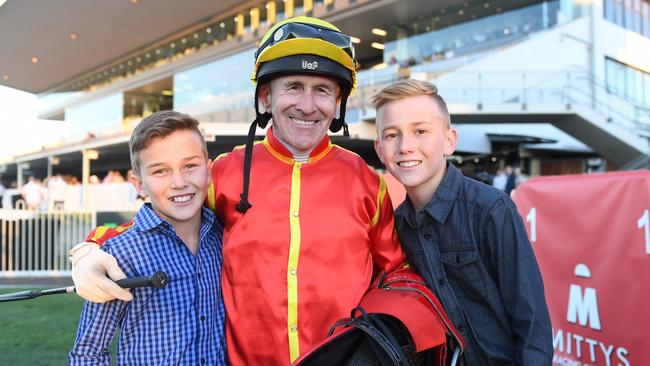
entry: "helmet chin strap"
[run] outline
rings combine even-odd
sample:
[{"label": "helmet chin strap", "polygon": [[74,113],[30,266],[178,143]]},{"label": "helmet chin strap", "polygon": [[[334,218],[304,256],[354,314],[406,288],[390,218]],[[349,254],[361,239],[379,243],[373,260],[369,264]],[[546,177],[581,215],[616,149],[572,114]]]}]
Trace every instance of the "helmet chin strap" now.
[{"label": "helmet chin strap", "polygon": [[349,90],[345,90],[342,95],[341,101],[339,107],[339,117],[333,119],[329,129],[334,133],[338,132],[343,127],[344,136],[349,136],[348,126],[345,121],[346,107],[348,97],[350,92]]},{"label": "helmet chin strap", "polygon": [[266,112],[260,113],[259,108],[258,92],[261,83],[258,83],[256,87],[254,101],[256,116],[255,120],[251,123],[247,137],[245,149],[243,179],[243,191],[240,195],[240,201],[234,208],[239,212],[246,213],[252,206],[248,200],[250,177],[250,172],[252,157],[252,149],[254,144],[256,127],[265,128],[272,117],[271,113]]}]

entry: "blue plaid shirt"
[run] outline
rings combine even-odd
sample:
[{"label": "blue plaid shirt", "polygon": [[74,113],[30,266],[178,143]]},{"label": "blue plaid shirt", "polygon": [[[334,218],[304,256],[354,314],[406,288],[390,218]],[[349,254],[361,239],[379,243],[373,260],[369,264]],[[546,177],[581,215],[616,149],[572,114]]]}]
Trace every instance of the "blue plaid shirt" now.
[{"label": "blue plaid shirt", "polygon": [[103,304],[86,302],[82,311],[76,341],[69,355],[70,365],[109,365],[111,356],[107,349],[114,336],[116,327],[120,327],[117,355],[117,365],[226,365],[226,350],[224,330],[225,317],[220,278],[222,262],[222,229],[213,212],[203,207],[198,251],[195,257],[177,235],[171,225],[156,215],[149,205],[144,205],[137,213],[133,227],[125,233],[109,240],[102,246],[103,250],[113,255],[128,277],[148,276],[157,271],[164,271],[168,276],[170,283],[163,289],[141,288],[133,290],[134,301],[126,302],[116,300]]}]

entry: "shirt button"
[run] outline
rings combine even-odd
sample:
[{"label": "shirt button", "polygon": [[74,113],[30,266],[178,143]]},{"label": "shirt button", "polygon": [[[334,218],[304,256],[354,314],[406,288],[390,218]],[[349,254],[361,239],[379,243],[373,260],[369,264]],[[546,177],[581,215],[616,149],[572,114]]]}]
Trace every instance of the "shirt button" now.
[{"label": "shirt button", "polygon": [[295,276],[297,272],[296,269],[291,269],[290,272],[291,275]]},{"label": "shirt button", "polygon": [[206,317],[202,315],[201,317],[200,315],[200,320],[203,321],[207,318]]},{"label": "shirt button", "polygon": [[205,364],[206,362],[205,358],[201,358],[200,362],[201,360],[201,364]]},{"label": "shirt button", "polygon": [[201,278],[202,276],[202,274],[201,273],[197,273],[197,278]]},{"label": "shirt button", "polygon": [[459,325],[457,328],[459,332],[464,332],[464,328],[463,325]]},{"label": "shirt button", "polygon": [[293,325],[290,327],[290,331],[293,333],[297,332],[297,325]]},{"label": "shirt button", "polygon": [[440,286],[444,286],[445,282],[444,278],[440,278],[438,281],[438,282]]},{"label": "shirt button", "polygon": [[430,240],[431,238],[432,237],[428,234],[424,234],[424,237],[426,240]]},{"label": "shirt button", "polygon": [[293,214],[294,217],[298,217],[299,215],[298,211],[294,211]]}]

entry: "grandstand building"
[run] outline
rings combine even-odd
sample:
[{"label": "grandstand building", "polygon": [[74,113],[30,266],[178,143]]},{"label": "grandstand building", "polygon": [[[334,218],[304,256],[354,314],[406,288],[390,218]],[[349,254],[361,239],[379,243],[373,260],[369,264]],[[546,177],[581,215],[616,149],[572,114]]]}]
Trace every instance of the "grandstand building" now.
[{"label": "grandstand building", "polygon": [[377,90],[400,78],[411,77],[433,81],[449,104],[453,122],[460,131],[458,151],[451,159],[469,175],[494,171],[505,164],[519,164],[529,176],[648,167],[650,160],[650,4],[647,0],[481,0],[258,0],[248,1],[174,0],[86,1],[7,0],[0,8],[0,84],[39,94],[39,117],[60,125],[60,133],[36,151],[23,151],[0,159],[0,173],[7,184],[14,179],[20,186],[28,174],[43,178],[58,173],[77,175],[87,184],[90,174],[103,175],[109,170],[129,170],[128,133],[142,117],[161,109],[174,109],[191,114],[199,120],[213,156],[244,142],[248,124],[254,119],[251,74],[258,40],[274,22],[296,15],[310,15],[328,20],[353,37],[360,66],[358,91],[349,99],[347,116],[351,137],[334,136],[332,141],[360,153],[372,166],[381,167],[372,147],[375,113],[369,101]]}]

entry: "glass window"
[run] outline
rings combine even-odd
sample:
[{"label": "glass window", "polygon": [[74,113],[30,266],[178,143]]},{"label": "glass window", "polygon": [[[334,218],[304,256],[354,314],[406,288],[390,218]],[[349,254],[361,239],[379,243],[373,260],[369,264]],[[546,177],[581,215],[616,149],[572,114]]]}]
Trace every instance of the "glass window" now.
[{"label": "glass window", "polygon": [[644,92],[643,94],[644,84],[644,73],[634,69],[628,69],[632,71],[628,80],[629,84],[631,84],[632,94],[629,96],[636,101],[642,102],[644,98]]},{"label": "glass window", "polygon": [[[221,119],[226,117],[214,117],[209,115],[220,111],[245,109],[251,110],[251,104],[254,91],[254,84],[249,80],[254,64],[254,48],[184,71],[174,74],[174,84],[173,103],[175,109],[190,114],[203,121],[210,121],[227,122],[223,120],[215,120],[215,118]],[[237,120],[232,122],[245,122]]]},{"label": "glass window", "polygon": [[[386,42],[382,60],[389,64],[398,63],[406,67],[424,61],[448,59],[464,54],[497,47],[525,35],[554,25],[557,21],[556,16],[544,16],[546,9],[549,15],[556,14],[559,6],[557,0],[546,4],[538,4],[442,28]],[[423,26],[420,30],[428,28]]]},{"label": "glass window", "polygon": [[621,96],[625,96],[625,71],[624,66],[620,63],[608,58],[606,61],[606,82],[608,90],[613,93]]},{"label": "glass window", "polygon": [[123,117],[123,97],[122,93],[117,93],[112,95],[85,103],[67,108],[65,112],[65,121],[69,122],[70,130],[70,137],[74,139],[79,138],[104,135],[123,131],[122,123]]},{"label": "glass window", "polygon": [[623,6],[623,0],[614,0],[614,23],[621,26],[624,26],[623,15],[624,11]]},{"label": "glass window", "polygon": [[641,26],[642,26],[641,19],[641,0],[634,0],[634,26],[633,30],[638,33],[642,33]]},{"label": "glass window", "polygon": [[633,30],[634,29],[633,18],[633,13],[632,0],[625,0],[624,5],[625,16],[624,23],[624,27],[628,29]]},{"label": "glass window", "polygon": [[643,1],[641,4],[641,12],[642,34],[645,36],[650,38],[650,6],[647,2]]},{"label": "glass window", "polygon": [[613,7],[613,1],[615,0],[604,0],[604,17],[605,19],[613,22],[614,20]]},{"label": "glass window", "polygon": [[647,105],[650,105],[650,74],[645,74],[643,75],[644,83],[644,88],[645,92],[644,94],[644,98],[643,102]]},{"label": "glass window", "polygon": [[631,67],[610,58],[606,58],[605,62],[606,66],[606,80],[607,90],[610,92],[637,102],[646,103],[650,103],[650,73]]}]

